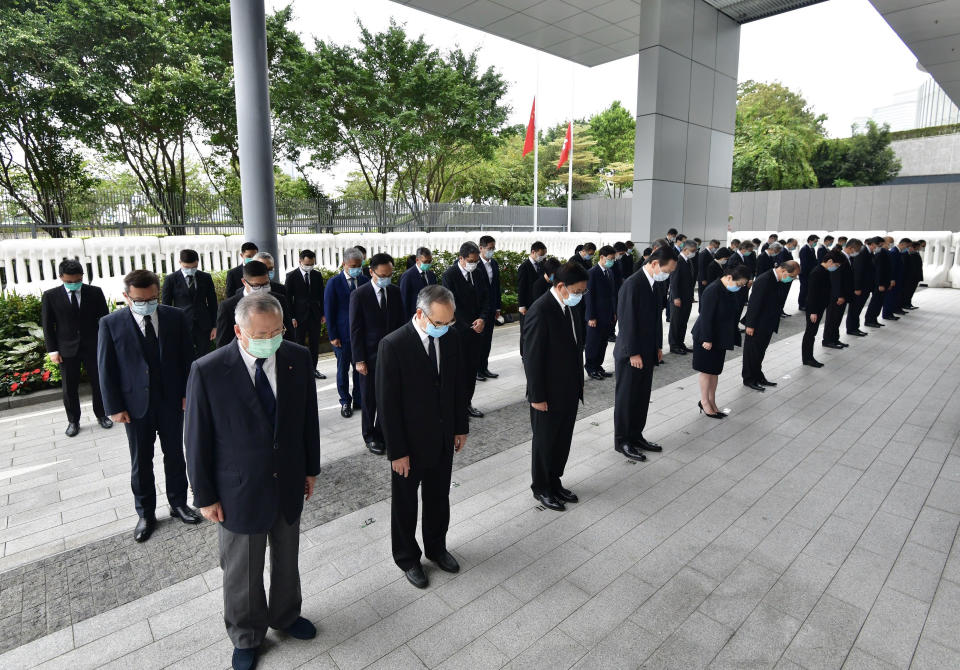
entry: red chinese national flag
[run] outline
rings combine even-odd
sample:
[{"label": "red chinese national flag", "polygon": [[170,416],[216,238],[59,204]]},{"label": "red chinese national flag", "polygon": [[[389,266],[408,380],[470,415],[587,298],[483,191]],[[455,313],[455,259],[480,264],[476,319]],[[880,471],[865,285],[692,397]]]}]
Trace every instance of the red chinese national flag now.
[{"label": "red chinese national flag", "polygon": [[535,133],[535,97],[534,99],[529,121],[527,127],[524,145],[522,153],[522,157],[534,149]]},{"label": "red chinese national flag", "polygon": [[558,171],[568,159],[572,141],[572,122],[569,123],[564,143],[561,152],[557,167]]}]

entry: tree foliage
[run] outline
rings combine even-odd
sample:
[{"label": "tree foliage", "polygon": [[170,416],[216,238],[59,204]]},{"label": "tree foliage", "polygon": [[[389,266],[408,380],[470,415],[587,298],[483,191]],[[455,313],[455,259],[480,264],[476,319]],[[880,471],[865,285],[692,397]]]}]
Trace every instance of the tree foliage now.
[{"label": "tree foliage", "polygon": [[890,129],[888,123],[880,127],[874,120],[869,120],[861,133],[855,125],[849,138],[823,140],[818,143],[810,159],[820,187],[847,186],[861,186],[883,184],[896,177],[901,167],[901,163],[890,146]]}]

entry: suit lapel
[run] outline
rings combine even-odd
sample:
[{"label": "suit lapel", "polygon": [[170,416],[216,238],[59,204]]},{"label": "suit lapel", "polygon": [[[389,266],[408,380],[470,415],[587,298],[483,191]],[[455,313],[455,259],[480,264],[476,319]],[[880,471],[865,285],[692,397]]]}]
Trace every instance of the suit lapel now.
[{"label": "suit lapel", "polygon": [[[224,359],[225,375],[230,387],[236,391],[247,412],[259,413],[260,417],[265,420],[266,415],[256,395],[254,384],[250,377],[245,364],[238,349],[239,345],[234,341],[227,345],[234,350]],[[278,392],[280,385],[278,373]],[[279,398],[278,400],[278,413],[279,411]]]},{"label": "suit lapel", "polygon": [[276,426],[284,425],[287,420],[287,409],[290,405],[289,400],[293,378],[295,370],[291,360],[288,357],[285,351],[285,347],[281,345],[276,354],[276,401],[277,405],[276,414]]}]

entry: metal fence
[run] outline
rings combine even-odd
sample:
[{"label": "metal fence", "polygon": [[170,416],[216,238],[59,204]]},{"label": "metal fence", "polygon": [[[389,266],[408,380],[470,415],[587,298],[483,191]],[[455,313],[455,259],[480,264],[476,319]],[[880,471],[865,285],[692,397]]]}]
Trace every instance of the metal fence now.
[{"label": "metal fence", "polygon": [[[182,197],[177,193],[158,202],[152,201],[140,192],[96,191],[69,204],[57,219],[61,224],[51,226],[38,224],[22,205],[6,194],[0,197],[0,238],[95,237],[147,235],[239,234],[243,232],[242,211],[239,200],[207,194]],[[278,198],[276,202],[278,233],[438,232],[466,230],[524,231],[533,229],[533,206],[466,205],[451,203],[430,204],[415,210],[405,203],[323,198],[288,199]],[[538,214],[538,229],[548,231],[566,231],[567,217],[565,208],[540,207]],[[36,202],[26,203],[34,211],[43,211]]]}]

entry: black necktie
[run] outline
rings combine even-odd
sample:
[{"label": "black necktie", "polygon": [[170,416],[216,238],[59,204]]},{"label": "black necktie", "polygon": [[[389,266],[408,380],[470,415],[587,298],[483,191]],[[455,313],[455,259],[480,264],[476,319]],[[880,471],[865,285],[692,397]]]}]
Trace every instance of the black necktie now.
[{"label": "black necktie", "polygon": [[439,374],[439,367],[437,353],[435,343],[435,338],[431,336],[428,336],[428,354],[432,365],[434,370]]},{"label": "black necktie", "polygon": [[311,282],[310,281],[310,273],[305,271],[304,275],[304,279],[306,286],[309,290]]},{"label": "black necktie", "polygon": [[159,362],[160,352],[158,338],[150,315],[146,315],[144,318],[144,329],[145,341],[147,346],[151,352],[155,353],[156,359]]},{"label": "black necktie", "polygon": [[255,365],[255,389],[260,402],[264,410],[271,422],[275,422],[276,404],[276,399],[263,368],[266,359],[257,358]]},{"label": "black necktie", "polygon": [[382,312],[386,313],[387,309],[386,298],[386,294],[385,289],[381,288],[379,298],[379,305]]},{"label": "black necktie", "polygon": [[472,272],[468,272],[467,274],[467,278],[468,282],[471,286],[474,286],[474,280],[473,282]]},{"label": "black necktie", "polygon": [[194,277],[192,275],[187,277],[187,282],[188,290],[191,295],[194,295],[196,290]]},{"label": "black necktie", "polygon": [[71,305],[75,313],[75,314],[79,315],[79,305],[76,291],[70,291],[70,299]]},{"label": "black necktie", "polygon": [[349,290],[352,291],[356,288],[355,279],[351,278],[348,279]]}]

